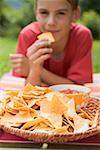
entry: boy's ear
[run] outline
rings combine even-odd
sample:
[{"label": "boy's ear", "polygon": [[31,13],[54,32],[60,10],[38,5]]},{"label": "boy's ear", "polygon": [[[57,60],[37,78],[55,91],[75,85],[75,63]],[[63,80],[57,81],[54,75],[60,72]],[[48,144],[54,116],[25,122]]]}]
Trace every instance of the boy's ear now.
[{"label": "boy's ear", "polygon": [[80,17],[81,11],[79,6],[78,5],[77,9],[74,10],[73,18],[73,22],[76,22]]}]

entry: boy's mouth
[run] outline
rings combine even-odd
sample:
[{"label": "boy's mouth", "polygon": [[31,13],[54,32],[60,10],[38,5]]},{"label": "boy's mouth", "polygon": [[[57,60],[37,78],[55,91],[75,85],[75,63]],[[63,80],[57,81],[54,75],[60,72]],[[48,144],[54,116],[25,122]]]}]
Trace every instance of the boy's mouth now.
[{"label": "boy's mouth", "polygon": [[47,32],[56,33],[60,32],[57,30],[47,30]]}]

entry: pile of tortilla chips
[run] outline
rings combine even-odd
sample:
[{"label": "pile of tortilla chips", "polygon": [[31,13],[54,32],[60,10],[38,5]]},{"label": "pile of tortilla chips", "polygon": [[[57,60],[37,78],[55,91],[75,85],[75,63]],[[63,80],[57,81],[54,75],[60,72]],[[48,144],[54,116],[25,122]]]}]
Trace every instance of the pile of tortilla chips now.
[{"label": "pile of tortilla chips", "polygon": [[92,119],[84,109],[80,109],[79,112],[76,111],[74,99],[67,98],[65,94],[59,92],[55,92],[50,89],[46,87],[33,86],[29,84],[27,84],[22,91],[6,91],[6,97],[1,99],[0,100],[0,124],[6,124],[10,127],[17,128],[21,130],[27,130],[33,132],[41,131],[45,132],[60,133],[64,133],[68,134],[73,133],[79,133],[84,132],[93,128],[97,126],[98,118],[98,112],[97,110],[93,118]]}]

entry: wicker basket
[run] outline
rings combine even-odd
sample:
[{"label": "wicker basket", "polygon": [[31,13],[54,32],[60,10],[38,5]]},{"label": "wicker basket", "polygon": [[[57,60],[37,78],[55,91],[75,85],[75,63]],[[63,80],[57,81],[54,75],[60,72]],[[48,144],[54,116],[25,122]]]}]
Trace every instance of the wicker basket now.
[{"label": "wicker basket", "polygon": [[22,137],[26,139],[31,140],[35,143],[56,143],[63,144],[69,141],[74,141],[85,138],[95,135],[95,134],[100,132],[100,126],[98,126],[95,128],[91,130],[88,130],[87,132],[75,134],[58,134],[54,133],[56,134],[46,133],[40,133],[38,132],[34,133],[29,131],[25,131],[23,130],[17,129],[10,127],[9,127],[2,125],[1,127],[5,132],[17,135],[18,136]]},{"label": "wicker basket", "polygon": [[96,99],[92,98],[89,98],[85,104],[82,108],[83,110],[87,110],[88,108],[89,115],[90,113],[93,119],[93,117],[95,112],[98,111],[99,111],[98,122],[97,126],[96,127],[89,130],[83,133],[78,133],[74,134],[70,133],[71,134],[58,133],[56,134],[57,133],[45,132],[29,131],[18,129],[1,124],[0,127],[3,130],[8,133],[14,134],[18,136],[22,137],[26,139],[31,140],[35,143],[55,143],[64,144],[69,141],[74,141],[89,137],[94,135],[100,132],[100,101]]}]

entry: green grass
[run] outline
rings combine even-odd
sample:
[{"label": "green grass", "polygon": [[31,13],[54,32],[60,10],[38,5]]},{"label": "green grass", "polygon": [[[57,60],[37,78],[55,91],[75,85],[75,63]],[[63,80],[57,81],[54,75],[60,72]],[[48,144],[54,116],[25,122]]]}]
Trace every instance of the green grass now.
[{"label": "green grass", "polygon": [[[15,52],[16,44],[17,40],[8,38],[0,38],[0,76],[1,76],[5,73],[9,71],[11,67],[9,59],[9,55],[10,53],[14,53]],[[99,59],[100,55],[100,42],[98,41],[94,41],[93,48],[93,66],[94,72],[100,72],[100,57]]]},{"label": "green grass", "polygon": [[10,65],[9,56],[10,53],[14,53],[16,45],[16,40],[15,39],[5,38],[0,38],[0,75],[1,77],[4,73],[9,71],[11,67]]},{"label": "green grass", "polygon": [[93,51],[92,55],[93,61],[93,68],[95,73],[98,72],[100,72],[100,41],[94,41],[93,46]]}]

